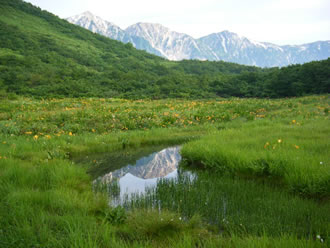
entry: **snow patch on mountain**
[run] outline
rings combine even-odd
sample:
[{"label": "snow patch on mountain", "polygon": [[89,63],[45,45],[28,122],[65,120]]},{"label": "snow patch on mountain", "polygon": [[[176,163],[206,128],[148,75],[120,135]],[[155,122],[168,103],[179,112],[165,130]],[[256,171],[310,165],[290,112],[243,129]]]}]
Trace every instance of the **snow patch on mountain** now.
[{"label": "snow patch on mountain", "polygon": [[128,27],[125,31],[128,35],[141,37],[148,41],[152,46],[163,54],[163,56],[171,60],[176,60],[189,59],[191,50],[200,50],[195,40],[191,36],[173,31],[165,27],[160,24],[146,23],[138,23]]},{"label": "snow patch on mountain", "polygon": [[106,21],[99,17],[94,15],[91,12],[87,11],[83,13],[82,14],[67,18],[67,20],[71,23],[81,26],[95,33],[97,33],[115,39],[121,39],[125,34],[125,32],[118,26],[110,22]]},{"label": "snow patch on mountain", "polygon": [[218,61],[220,60],[248,65],[253,65],[262,67],[285,66],[292,64],[303,63],[315,60],[322,60],[330,57],[330,41],[320,41],[312,43],[300,45],[292,45],[280,46],[275,44],[250,40],[247,38],[226,30],[222,32],[212,34],[196,39],[186,34],[173,31],[166,27],[160,24],[150,23],[138,23],[130,26],[124,30],[114,24],[92,14],[88,11],[78,15],[66,19],[72,23],[81,26],[94,32],[125,43],[130,42],[135,47],[153,54],[164,57],[170,60],[175,60],[192,59]]}]

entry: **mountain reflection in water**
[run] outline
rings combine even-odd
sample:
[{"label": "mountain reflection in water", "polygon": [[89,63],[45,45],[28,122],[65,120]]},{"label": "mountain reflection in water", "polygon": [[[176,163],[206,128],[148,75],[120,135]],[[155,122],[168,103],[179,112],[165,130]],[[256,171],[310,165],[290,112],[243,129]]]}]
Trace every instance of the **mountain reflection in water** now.
[{"label": "mountain reflection in water", "polygon": [[171,147],[151,154],[136,161],[135,165],[128,165],[122,168],[106,174],[96,179],[94,182],[109,185],[108,189],[112,199],[112,203],[115,205],[121,204],[122,200],[126,197],[130,198],[132,194],[143,194],[148,187],[156,186],[158,178],[176,178],[178,175],[177,167],[181,160],[180,147]]}]

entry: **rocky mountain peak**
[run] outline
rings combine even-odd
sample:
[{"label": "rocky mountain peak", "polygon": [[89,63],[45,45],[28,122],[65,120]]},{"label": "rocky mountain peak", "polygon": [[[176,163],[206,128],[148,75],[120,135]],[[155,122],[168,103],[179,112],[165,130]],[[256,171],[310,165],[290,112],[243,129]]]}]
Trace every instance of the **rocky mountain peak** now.
[{"label": "rocky mountain peak", "polygon": [[81,26],[92,31],[126,43],[130,42],[137,48],[171,60],[193,59],[219,61],[219,60],[247,65],[253,65],[263,67],[286,66],[292,64],[303,63],[315,60],[322,60],[330,57],[330,41],[322,41],[300,45],[293,45],[281,46],[265,42],[254,41],[227,30],[217,33],[215,33],[196,39],[186,34],[173,31],[161,24],[153,23],[140,22],[130,26],[124,30],[112,23],[105,21],[88,11],[79,15],[66,19],[70,22]]},{"label": "rocky mountain peak", "polygon": [[68,21],[72,23],[83,27],[95,33],[98,33],[105,36],[110,37],[114,39],[121,39],[125,36],[125,32],[118,26],[108,21],[106,21],[99,17],[93,14],[89,11],[86,11],[81,14],[71,17],[67,18]]},{"label": "rocky mountain peak", "polygon": [[83,16],[87,17],[91,19],[95,17],[90,11],[86,11],[82,13],[81,16]]}]

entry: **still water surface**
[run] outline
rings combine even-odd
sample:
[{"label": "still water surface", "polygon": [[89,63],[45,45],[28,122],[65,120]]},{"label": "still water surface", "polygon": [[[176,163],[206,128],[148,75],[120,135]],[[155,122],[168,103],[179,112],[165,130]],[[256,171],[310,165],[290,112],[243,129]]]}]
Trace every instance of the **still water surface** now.
[{"label": "still water surface", "polygon": [[94,184],[98,184],[107,185],[108,192],[111,197],[111,205],[118,205],[122,203],[124,199],[130,199],[131,195],[144,194],[148,188],[155,187],[159,179],[164,178],[177,178],[178,174],[178,165],[181,160],[180,147],[176,146],[177,147],[170,147],[141,158],[136,161],[135,164],[129,164],[122,168],[110,172],[94,180]]}]

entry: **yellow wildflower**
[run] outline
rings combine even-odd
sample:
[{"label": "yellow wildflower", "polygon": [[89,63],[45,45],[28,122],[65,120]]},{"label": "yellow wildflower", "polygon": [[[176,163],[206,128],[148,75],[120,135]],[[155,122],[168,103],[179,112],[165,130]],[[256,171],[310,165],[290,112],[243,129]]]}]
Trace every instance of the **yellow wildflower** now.
[{"label": "yellow wildflower", "polygon": [[298,145],[294,145],[296,149],[299,149],[299,146]]},{"label": "yellow wildflower", "polygon": [[37,135],[36,135],[32,138],[35,140],[36,140],[40,137]]},{"label": "yellow wildflower", "polygon": [[69,132],[69,136],[72,136],[73,135],[72,132]]},{"label": "yellow wildflower", "polygon": [[29,131],[27,132],[25,132],[25,134],[30,135],[33,133]]},{"label": "yellow wildflower", "polygon": [[283,141],[280,139],[278,139],[278,143],[281,143]]}]

